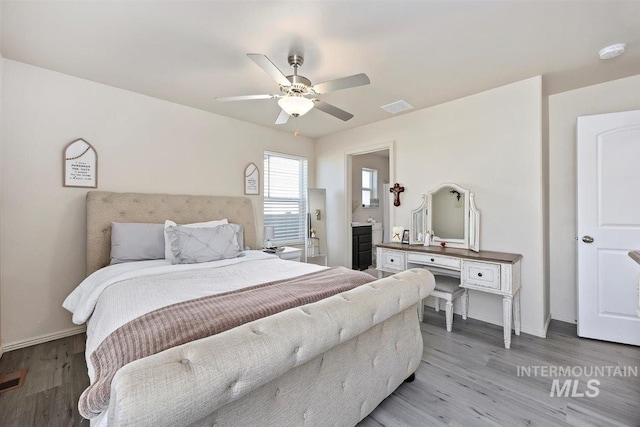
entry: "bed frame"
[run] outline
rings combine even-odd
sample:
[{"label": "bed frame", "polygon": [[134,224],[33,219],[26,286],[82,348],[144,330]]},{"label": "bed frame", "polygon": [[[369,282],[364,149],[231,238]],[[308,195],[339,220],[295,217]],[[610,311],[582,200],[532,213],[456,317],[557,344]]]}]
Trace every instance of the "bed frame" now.
[{"label": "bed frame", "polygon": [[[252,322],[217,335],[179,346],[131,363],[120,369],[112,382],[110,406],[107,413],[109,425],[119,426],[162,425],[226,426],[269,425],[356,425],[418,368],[423,351],[417,306],[434,288],[433,274],[419,268],[382,279],[329,298]],[[99,192],[92,191],[87,194],[87,273],[93,272],[109,262],[111,221],[161,223],[168,218],[182,224],[224,218],[244,226],[246,244],[256,248],[255,220],[251,202],[248,198]],[[91,423],[104,425],[104,419],[97,418]]]}]

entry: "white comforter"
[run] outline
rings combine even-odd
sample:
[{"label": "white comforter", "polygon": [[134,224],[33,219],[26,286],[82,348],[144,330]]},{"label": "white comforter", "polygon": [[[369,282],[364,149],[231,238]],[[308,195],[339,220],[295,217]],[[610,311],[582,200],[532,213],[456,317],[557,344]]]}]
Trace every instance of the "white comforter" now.
[{"label": "white comforter", "polygon": [[284,261],[275,256],[258,251],[245,251],[245,256],[237,258],[198,264],[171,265],[169,261],[163,260],[147,261],[112,265],[97,271],[85,279],[64,301],[63,307],[73,313],[73,322],[77,324],[87,323],[87,336],[86,357],[90,381],[94,382],[94,371],[90,361],[90,355],[109,334],[124,324],[146,313],[168,305],[204,296],[217,294],[272,281],[290,278],[320,270],[324,268],[316,265]]}]

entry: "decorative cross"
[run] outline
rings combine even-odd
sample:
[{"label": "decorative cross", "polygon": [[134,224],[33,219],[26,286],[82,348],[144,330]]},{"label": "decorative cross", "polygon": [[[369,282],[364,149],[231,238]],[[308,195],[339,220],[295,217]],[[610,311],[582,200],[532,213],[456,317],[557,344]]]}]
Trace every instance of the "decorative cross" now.
[{"label": "decorative cross", "polygon": [[400,198],[400,193],[405,191],[404,187],[399,185],[399,183],[395,183],[393,187],[389,191],[394,194],[394,206],[397,206],[396,207],[401,205]]}]

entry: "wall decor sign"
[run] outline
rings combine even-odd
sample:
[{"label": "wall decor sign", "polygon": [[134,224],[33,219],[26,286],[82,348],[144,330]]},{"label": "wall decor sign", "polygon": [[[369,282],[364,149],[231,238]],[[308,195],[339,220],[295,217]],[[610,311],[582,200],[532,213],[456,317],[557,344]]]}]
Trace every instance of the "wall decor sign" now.
[{"label": "wall decor sign", "polygon": [[64,176],[63,187],[70,187],[97,188],[97,152],[91,144],[82,139],[78,139],[71,142],[65,147],[63,155],[64,167]]},{"label": "wall decor sign", "polygon": [[245,195],[260,195],[260,179],[258,167],[254,163],[250,163],[245,169],[244,173],[245,179]]}]

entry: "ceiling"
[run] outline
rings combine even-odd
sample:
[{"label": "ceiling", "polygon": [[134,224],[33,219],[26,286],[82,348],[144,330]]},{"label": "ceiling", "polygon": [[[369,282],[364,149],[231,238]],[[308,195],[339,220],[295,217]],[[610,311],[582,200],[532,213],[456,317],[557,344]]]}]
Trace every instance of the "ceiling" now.
[{"label": "ceiling", "polygon": [[[3,57],[292,133],[296,128],[300,133],[313,138],[393,117],[378,107],[402,99],[420,109],[541,74],[545,93],[554,93],[640,73],[640,1],[481,1],[194,1],[1,1],[1,49]],[[372,84],[322,95],[321,99],[356,115],[346,123],[315,109],[283,126],[273,124],[280,111],[275,99],[219,104],[214,97],[278,93],[278,85],[247,57],[246,53],[264,53],[288,75],[287,54],[302,53],[306,59],[300,73],[316,83],[363,72],[369,76]],[[625,55],[605,62],[597,58],[598,49],[616,42],[628,43]]]}]

